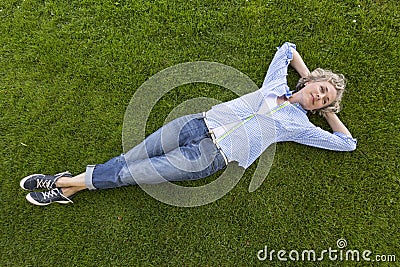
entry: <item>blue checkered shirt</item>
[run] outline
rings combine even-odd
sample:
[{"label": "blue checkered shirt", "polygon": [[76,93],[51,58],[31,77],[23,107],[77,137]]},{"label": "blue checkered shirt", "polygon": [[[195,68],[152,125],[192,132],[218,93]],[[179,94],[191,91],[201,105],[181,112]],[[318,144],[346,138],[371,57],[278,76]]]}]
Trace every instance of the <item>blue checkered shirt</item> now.
[{"label": "blue checkered shirt", "polygon": [[[297,49],[293,43],[284,43],[277,51],[268,69],[265,79],[261,88],[253,93],[247,94],[231,101],[216,105],[206,112],[207,123],[210,130],[224,128],[225,134],[218,141],[219,146],[226,156],[229,162],[236,161],[242,167],[247,168],[272,144],[276,142],[291,141],[320,148],[339,151],[353,151],[356,147],[356,139],[339,132],[331,133],[320,128],[311,123],[306,115],[307,111],[298,104],[291,104],[280,107],[269,107],[266,100],[285,95],[289,98],[292,93],[288,87],[286,77],[289,64],[293,57],[291,47]],[[233,126],[237,127],[232,131]]]}]

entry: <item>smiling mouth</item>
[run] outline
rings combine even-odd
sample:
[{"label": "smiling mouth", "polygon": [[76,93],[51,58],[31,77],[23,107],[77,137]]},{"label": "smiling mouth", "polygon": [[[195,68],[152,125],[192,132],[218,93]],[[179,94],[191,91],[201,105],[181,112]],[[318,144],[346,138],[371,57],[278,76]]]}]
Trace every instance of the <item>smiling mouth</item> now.
[{"label": "smiling mouth", "polygon": [[314,104],[315,100],[315,98],[311,93],[312,100],[312,104]]}]

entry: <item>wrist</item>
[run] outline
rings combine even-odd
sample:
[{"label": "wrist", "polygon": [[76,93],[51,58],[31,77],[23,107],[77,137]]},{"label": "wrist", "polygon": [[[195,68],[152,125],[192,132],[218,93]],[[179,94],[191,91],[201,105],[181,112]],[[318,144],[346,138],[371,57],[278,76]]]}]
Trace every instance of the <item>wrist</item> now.
[{"label": "wrist", "polygon": [[302,78],[307,77],[310,75],[310,71],[309,70],[304,63],[304,68],[306,69],[302,72],[304,73],[299,73]]},{"label": "wrist", "polygon": [[338,118],[337,117],[336,113],[332,112],[323,112],[322,114],[325,118],[325,119],[329,120],[328,119],[336,118],[334,117]]}]

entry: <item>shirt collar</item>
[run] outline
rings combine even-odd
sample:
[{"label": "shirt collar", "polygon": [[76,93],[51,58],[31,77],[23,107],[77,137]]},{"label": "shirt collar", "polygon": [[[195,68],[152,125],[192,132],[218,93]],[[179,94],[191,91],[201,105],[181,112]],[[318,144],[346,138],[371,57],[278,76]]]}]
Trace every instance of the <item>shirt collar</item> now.
[{"label": "shirt collar", "polygon": [[[279,87],[279,90],[273,91],[273,92],[276,96],[280,96],[285,95],[288,100],[291,97],[295,91],[291,91],[287,85],[283,87]],[[303,108],[299,103],[294,103],[293,105],[295,106],[303,112],[303,113],[307,114],[308,111]]]},{"label": "shirt collar", "polygon": [[[293,91],[289,90],[289,87],[286,87],[286,91],[285,95],[288,100],[293,94],[294,92],[294,89]],[[303,108],[299,103],[295,103],[294,105],[298,108],[304,113],[307,114],[308,111]]]},{"label": "shirt collar", "polygon": [[288,99],[292,96],[294,91],[287,90],[285,94],[286,98]]},{"label": "shirt collar", "polygon": [[304,113],[307,114],[308,111],[303,108],[299,103],[294,103],[293,105],[297,107],[299,109]]}]

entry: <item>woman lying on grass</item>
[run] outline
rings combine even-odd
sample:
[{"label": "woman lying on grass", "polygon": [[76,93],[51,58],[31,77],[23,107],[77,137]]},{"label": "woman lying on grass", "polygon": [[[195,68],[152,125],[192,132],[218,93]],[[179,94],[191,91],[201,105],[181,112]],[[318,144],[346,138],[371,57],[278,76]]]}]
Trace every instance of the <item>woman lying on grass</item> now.
[{"label": "woman lying on grass", "polygon": [[[296,45],[285,42],[277,51],[270,65],[262,86],[259,90],[228,102],[216,105],[207,112],[180,117],[165,125],[127,153],[114,158],[103,164],[86,166],[86,172],[73,177],[69,172],[60,173],[53,176],[40,174],[33,174],[21,180],[20,184],[23,189],[32,191],[26,197],[30,203],[42,206],[55,202],[66,204],[72,203],[71,198],[77,192],[86,189],[104,189],[139,184],[150,184],[171,181],[193,180],[207,177],[226,167],[229,162],[237,161],[240,166],[247,168],[274,142],[292,141],[320,148],[339,151],[353,151],[357,146],[349,131],[336,115],[340,108],[340,103],[345,87],[345,76],[321,69],[316,69],[311,74],[296,49]],[[320,113],[327,121],[333,132],[331,133],[313,125],[306,115],[307,111]],[[286,79],[289,64],[301,75],[296,91],[290,91]],[[40,193],[35,190],[45,190]]]}]

